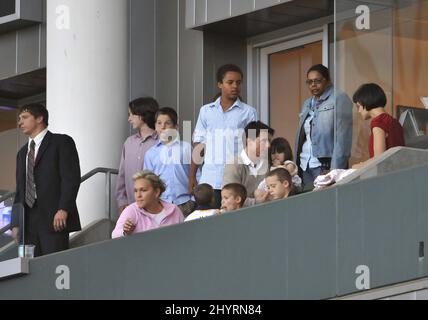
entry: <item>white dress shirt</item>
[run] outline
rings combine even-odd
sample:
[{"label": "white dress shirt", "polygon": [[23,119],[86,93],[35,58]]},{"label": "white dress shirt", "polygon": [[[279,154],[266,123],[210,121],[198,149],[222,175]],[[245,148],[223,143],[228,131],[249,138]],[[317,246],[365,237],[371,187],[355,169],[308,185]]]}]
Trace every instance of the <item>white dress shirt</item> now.
[{"label": "white dress shirt", "polygon": [[257,163],[253,163],[251,159],[248,156],[244,148],[241,153],[241,157],[243,164],[249,167],[250,173],[253,176],[257,177],[259,174],[260,169],[262,168],[264,163],[263,159]]},{"label": "white dress shirt", "polygon": [[[28,169],[28,155],[30,151],[31,145],[31,143],[34,139],[35,145],[35,149],[34,160],[36,161],[39,149],[48,131],[47,127],[46,129],[41,132],[33,139],[30,138],[28,144],[28,149],[26,159],[26,173]],[[37,199],[37,190],[35,187],[35,199]]]}]

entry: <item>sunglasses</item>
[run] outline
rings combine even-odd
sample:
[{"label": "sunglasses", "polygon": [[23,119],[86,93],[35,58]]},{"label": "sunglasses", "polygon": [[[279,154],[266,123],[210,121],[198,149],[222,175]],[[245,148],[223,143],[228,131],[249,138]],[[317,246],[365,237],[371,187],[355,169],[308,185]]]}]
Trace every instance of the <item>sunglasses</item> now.
[{"label": "sunglasses", "polygon": [[322,78],[320,79],[312,79],[314,80],[308,79],[306,82],[307,85],[309,86],[314,85],[318,85],[323,84],[321,83],[325,80]]}]

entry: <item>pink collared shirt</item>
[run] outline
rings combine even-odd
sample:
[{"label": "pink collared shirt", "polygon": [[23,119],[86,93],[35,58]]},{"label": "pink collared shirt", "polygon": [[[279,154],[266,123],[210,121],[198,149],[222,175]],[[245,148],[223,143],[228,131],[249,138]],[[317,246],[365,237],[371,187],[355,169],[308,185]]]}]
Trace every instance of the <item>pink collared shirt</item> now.
[{"label": "pink collared shirt", "polygon": [[161,205],[163,206],[164,210],[164,218],[158,223],[151,213],[149,213],[143,209],[140,209],[136,203],[134,203],[126,208],[121,215],[112,234],[113,239],[117,238],[124,237],[123,230],[124,225],[128,219],[132,221],[136,227],[132,234],[142,233],[143,232],[163,227],[181,223],[184,221],[184,217],[181,211],[177,206],[161,201]]},{"label": "pink collared shirt", "polygon": [[122,154],[119,170],[119,174],[117,178],[116,195],[117,203],[119,207],[130,204],[135,202],[133,176],[144,169],[144,160],[146,152],[158,142],[158,137],[155,131],[151,135],[143,139],[140,134],[136,134],[128,138],[124,144]]}]

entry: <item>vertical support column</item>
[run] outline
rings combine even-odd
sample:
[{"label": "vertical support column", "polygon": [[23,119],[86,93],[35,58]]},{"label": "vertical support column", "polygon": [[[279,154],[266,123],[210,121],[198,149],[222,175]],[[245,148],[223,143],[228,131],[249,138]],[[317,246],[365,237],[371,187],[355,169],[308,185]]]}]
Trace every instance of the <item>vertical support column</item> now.
[{"label": "vertical support column", "polygon": [[[68,134],[74,138],[78,149],[83,174],[97,167],[105,167],[118,168],[122,145],[129,131],[127,120],[127,108],[129,97],[129,0],[47,0],[47,106],[50,113],[50,131]],[[103,175],[98,175],[81,186],[78,199],[78,205],[83,226],[105,216],[105,181]]]}]

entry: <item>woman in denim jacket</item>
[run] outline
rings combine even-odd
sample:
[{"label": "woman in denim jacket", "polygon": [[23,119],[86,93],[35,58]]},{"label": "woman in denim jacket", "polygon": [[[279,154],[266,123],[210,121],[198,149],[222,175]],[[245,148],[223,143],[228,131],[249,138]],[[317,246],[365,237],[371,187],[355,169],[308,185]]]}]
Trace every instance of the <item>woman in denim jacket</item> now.
[{"label": "woman in denim jacket", "polygon": [[299,168],[305,190],[309,190],[313,189],[313,182],[319,175],[333,169],[347,169],[352,145],[352,103],[347,95],[334,89],[328,68],[322,65],[315,65],[308,70],[306,82],[313,96],[304,103],[302,112],[300,115],[300,121],[296,141],[296,162]]}]

